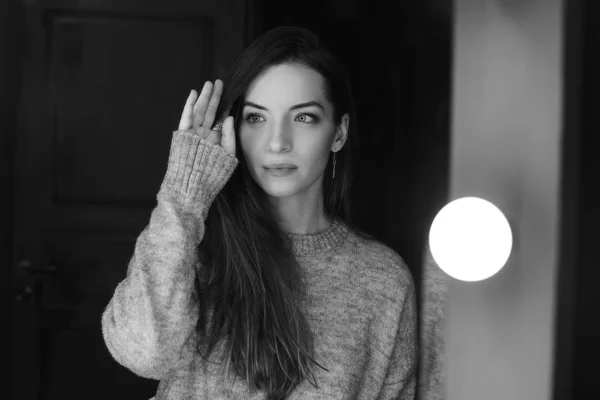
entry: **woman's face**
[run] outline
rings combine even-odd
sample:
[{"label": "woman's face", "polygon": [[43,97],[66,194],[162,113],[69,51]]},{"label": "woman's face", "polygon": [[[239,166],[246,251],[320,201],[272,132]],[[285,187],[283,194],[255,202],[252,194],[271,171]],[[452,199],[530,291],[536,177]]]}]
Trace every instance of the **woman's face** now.
[{"label": "woman's face", "polygon": [[[249,90],[243,107],[239,130],[240,144],[251,175],[257,183],[268,194],[274,197],[285,198],[300,194],[319,193],[322,185],[322,177],[331,151],[339,151],[344,144],[347,134],[348,118],[347,114],[338,128],[334,125],[332,104],[326,100],[324,90],[324,81],[321,75],[313,69],[295,64],[281,64],[268,69],[254,81]],[[284,169],[274,168],[277,163],[289,164],[292,168]]]}]

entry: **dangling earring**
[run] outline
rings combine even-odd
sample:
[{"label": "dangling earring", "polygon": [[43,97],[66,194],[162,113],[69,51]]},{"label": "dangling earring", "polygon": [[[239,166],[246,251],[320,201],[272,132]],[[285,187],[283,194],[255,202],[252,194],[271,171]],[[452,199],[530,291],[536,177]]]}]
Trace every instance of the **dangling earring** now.
[{"label": "dangling earring", "polygon": [[335,177],[335,172],[336,160],[335,156],[336,154],[334,151],[333,158],[333,175],[332,179],[336,178]]}]

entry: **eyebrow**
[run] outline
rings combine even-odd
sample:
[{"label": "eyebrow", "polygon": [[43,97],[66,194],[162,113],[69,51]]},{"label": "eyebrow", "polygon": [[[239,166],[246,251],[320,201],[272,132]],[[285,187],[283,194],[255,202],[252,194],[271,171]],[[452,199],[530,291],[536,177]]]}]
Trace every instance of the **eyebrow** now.
[{"label": "eyebrow", "polygon": [[[290,107],[289,111],[312,106],[316,106],[320,108],[324,113],[325,111],[324,106],[320,103],[317,101],[308,101],[310,102],[306,102],[294,105],[295,106]],[[252,102],[246,101],[245,100],[244,105],[245,106],[251,106],[255,108],[267,111],[269,110],[265,107]]]}]

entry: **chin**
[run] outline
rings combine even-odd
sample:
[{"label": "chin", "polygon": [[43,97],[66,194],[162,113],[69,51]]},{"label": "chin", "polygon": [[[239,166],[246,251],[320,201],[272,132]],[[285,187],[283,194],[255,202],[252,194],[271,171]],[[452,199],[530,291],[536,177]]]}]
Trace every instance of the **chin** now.
[{"label": "chin", "polygon": [[281,198],[285,198],[293,196],[298,193],[298,188],[295,184],[291,182],[287,184],[283,182],[279,183],[265,182],[264,181],[259,183],[259,185],[263,190],[264,192],[273,197]]}]

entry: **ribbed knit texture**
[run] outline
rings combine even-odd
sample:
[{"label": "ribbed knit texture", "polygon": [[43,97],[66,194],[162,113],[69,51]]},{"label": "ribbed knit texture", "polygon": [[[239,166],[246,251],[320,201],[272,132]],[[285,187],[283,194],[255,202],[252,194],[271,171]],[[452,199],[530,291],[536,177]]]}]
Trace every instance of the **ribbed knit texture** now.
[{"label": "ribbed knit texture", "polygon": [[222,147],[213,145],[189,131],[177,131],[173,134],[166,175],[161,186],[161,191],[173,191],[179,198],[187,202],[181,206],[194,208],[194,206],[202,207],[203,212],[207,214],[209,207],[204,205],[210,205],[239,162],[234,156],[227,153]]},{"label": "ribbed knit texture", "polygon": [[304,235],[288,233],[288,237],[292,238],[292,250],[296,256],[307,256],[325,253],[333,249],[340,247],[343,241],[347,238],[348,232],[347,228],[336,219],[328,229],[318,234],[308,234]]},{"label": "ribbed knit texture", "polygon": [[[231,373],[225,381],[220,378],[221,366],[224,361],[224,341],[219,342],[207,362],[196,352],[198,304],[194,283],[196,273],[201,267],[195,249],[204,236],[204,222],[211,203],[230,177],[238,163],[237,159],[218,146],[197,137],[190,131],[174,131],[166,174],[157,197],[157,205],[151,214],[149,223],[138,237],[125,277],[118,285],[102,316],[102,332],[108,350],[117,362],[139,376],[160,380],[155,400],[211,399],[266,399],[266,392],[256,389],[250,391],[246,382]],[[335,220],[325,231],[310,235],[288,234],[293,241],[293,251],[299,262],[306,280],[307,292],[301,306],[315,338],[315,359],[330,372],[316,366],[313,370],[319,389],[304,381],[293,393],[289,400],[334,399],[389,399],[412,400],[415,396],[417,361],[417,311],[413,279],[403,259],[391,249],[378,242],[358,236],[339,220]]]}]

